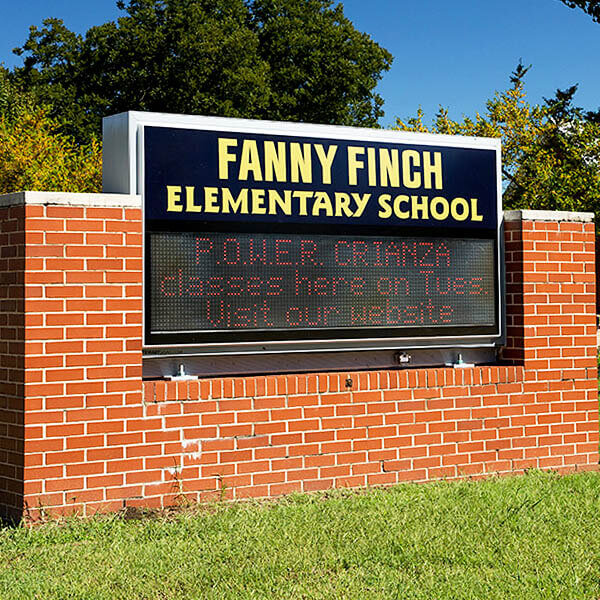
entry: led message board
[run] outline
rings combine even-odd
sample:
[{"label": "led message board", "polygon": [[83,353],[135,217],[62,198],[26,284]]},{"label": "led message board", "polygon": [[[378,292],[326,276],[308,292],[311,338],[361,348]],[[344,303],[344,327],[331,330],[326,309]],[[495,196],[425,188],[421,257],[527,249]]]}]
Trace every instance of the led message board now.
[{"label": "led message board", "polygon": [[498,141],[324,126],[128,113],[129,138],[137,144],[136,184],[144,199],[145,247],[144,327],[146,347],[187,346],[214,352],[409,347],[413,344],[435,346],[462,342],[493,346],[502,336]]},{"label": "led message board", "polygon": [[149,310],[151,330],[159,333],[180,332],[192,329],[199,332],[235,332],[234,340],[241,331],[306,329],[409,328],[418,333],[421,329],[493,327],[495,319],[494,241],[482,240],[370,236],[296,235],[203,232],[199,233],[156,233],[151,235],[149,250],[151,296]]}]

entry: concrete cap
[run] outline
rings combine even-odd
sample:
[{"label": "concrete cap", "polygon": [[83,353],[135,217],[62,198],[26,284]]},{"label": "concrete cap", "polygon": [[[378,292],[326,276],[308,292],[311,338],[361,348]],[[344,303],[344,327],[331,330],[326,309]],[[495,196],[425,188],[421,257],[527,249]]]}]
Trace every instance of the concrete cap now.
[{"label": "concrete cap", "polygon": [[23,191],[8,194],[0,195],[0,207],[16,206],[23,205],[50,205],[96,207],[135,208],[141,208],[142,204],[141,196],[137,195],[93,193],[75,193],[53,192],[27,191]]},{"label": "concrete cap", "polygon": [[594,213],[590,212],[551,211],[542,210],[510,210],[504,211],[504,217],[505,221],[544,221],[567,222],[593,222],[595,217]]}]

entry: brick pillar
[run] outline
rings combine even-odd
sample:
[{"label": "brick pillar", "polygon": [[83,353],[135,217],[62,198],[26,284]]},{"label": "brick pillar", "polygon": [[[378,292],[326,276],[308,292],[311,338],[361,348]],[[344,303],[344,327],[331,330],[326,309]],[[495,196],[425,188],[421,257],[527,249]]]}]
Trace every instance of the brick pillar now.
[{"label": "brick pillar", "polygon": [[24,400],[25,413],[23,509],[31,517],[51,506],[71,513],[119,498],[125,486],[125,462],[135,460],[126,450],[135,440],[137,434],[125,431],[123,418],[141,412],[142,232],[140,201],[137,197],[103,195],[57,194],[25,192],[18,197],[26,210],[25,232],[25,377]]},{"label": "brick pillar", "polygon": [[20,518],[23,501],[24,375],[24,290],[25,208],[21,205],[13,205],[16,199],[11,196],[0,197],[0,517],[12,520]]},{"label": "brick pillar", "polygon": [[524,402],[532,404],[525,411],[524,420],[534,413],[538,415],[530,430],[535,426],[540,436],[536,443],[559,443],[551,452],[555,455],[539,466],[552,466],[560,452],[571,455],[589,453],[589,464],[598,463],[598,393],[595,266],[595,227],[592,213],[577,213],[523,210],[505,212],[507,328],[507,343],[502,354],[504,358],[525,367]]},{"label": "brick pillar", "polygon": [[596,377],[596,355],[597,351],[595,305],[595,230],[592,213],[571,213],[536,211],[507,211],[505,215],[506,226],[507,314],[508,341],[504,352],[504,358],[524,361],[526,367],[537,370],[540,379],[547,376],[546,371],[556,371],[566,378],[588,377],[585,369],[591,369],[590,379]]}]

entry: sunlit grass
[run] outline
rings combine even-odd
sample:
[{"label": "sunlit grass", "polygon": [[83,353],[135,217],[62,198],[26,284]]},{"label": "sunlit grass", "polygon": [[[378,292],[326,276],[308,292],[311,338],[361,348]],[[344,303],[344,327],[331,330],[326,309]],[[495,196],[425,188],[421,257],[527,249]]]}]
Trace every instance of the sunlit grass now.
[{"label": "sunlit grass", "polygon": [[32,529],[6,529],[0,532],[0,599],[156,599],[291,598],[496,599],[596,599],[600,597],[600,473],[584,473],[565,477],[535,472],[522,477],[419,485],[408,484],[385,490],[300,496],[263,504],[215,505],[151,519],[130,521],[117,516],[48,524]]}]

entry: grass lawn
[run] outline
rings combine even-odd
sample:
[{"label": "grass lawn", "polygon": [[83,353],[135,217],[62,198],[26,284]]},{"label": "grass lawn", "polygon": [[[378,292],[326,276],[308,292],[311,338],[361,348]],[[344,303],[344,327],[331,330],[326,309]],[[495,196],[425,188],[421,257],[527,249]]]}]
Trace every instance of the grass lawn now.
[{"label": "grass lawn", "polygon": [[263,504],[217,505],[144,520],[126,520],[116,516],[47,524],[34,529],[18,528],[0,530],[0,599],[13,599],[192,599],[299,598],[487,599],[600,599],[600,473],[584,473],[564,477],[536,472],[522,477],[421,485],[407,484],[386,490],[301,496]]}]

